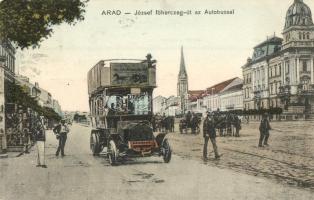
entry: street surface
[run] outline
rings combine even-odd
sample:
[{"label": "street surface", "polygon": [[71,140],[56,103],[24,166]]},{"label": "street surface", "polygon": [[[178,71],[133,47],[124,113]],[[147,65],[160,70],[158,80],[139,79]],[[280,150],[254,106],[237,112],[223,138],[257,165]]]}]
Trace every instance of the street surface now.
[{"label": "street surface", "polygon": [[[202,144],[202,136],[181,135],[177,133],[173,133],[169,136],[173,145],[174,156],[169,164],[163,163],[162,158],[156,157],[130,160],[126,164],[113,167],[109,165],[105,156],[93,157],[89,149],[89,136],[90,128],[74,124],[68,137],[64,158],[55,156],[57,141],[51,131],[47,131],[46,155],[47,169],[36,167],[36,148],[32,148],[31,153],[16,157],[0,160],[0,200],[49,199],[81,200],[102,199],[145,199],[149,200],[160,199],[243,199],[299,199],[313,200],[314,193],[310,188],[306,189],[289,185],[259,176],[260,169],[266,172],[272,169],[277,172],[279,168],[287,166],[286,162],[292,165],[286,170],[297,175],[302,173],[312,181],[313,165],[313,147],[307,147],[314,142],[309,139],[314,135],[309,136],[308,140],[296,143],[287,141],[289,138],[298,141],[307,133],[300,133],[293,138],[289,136],[284,140],[281,136],[283,132],[278,133],[278,136],[272,135],[269,149],[260,150],[256,148],[257,137],[255,132],[249,133],[256,125],[249,125],[249,127],[243,127],[243,138],[218,138],[218,144],[223,156],[220,161],[211,160],[205,163],[200,159]],[[255,153],[271,159],[266,160],[262,157],[258,157],[232,151],[236,149],[242,150],[246,148],[247,153]],[[292,146],[286,156],[288,145]],[[256,168],[258,174],[251,175]],[[274,141],[277,136],[281,141]],[[289,135],[295,135],[292,131]],[[244,165],[247,168],[241,169]],[[298,159],[293,159],[298,155]],[[227,144],[230,140],[231,144]]]},{"label": "street surface", "polygon": [[[255,122],[248,124],[242,124],[242,129],[240,132],[240,138],[232,137],[217,137],[218,151],[224,156],[218,161],[208,162],[209,165],[221,168],[226,168],[243,173],[263,177],[269,178],[277,182],[309,189],[314,191],[314,123],[311,121],[300,121],[298,122],[277,122],[271,123],[272,130],[270,132],[269,147],[258,148],[259,130],[258,131],[259,123]],[[170,140],[174,149],[176,150],[176,154],[185,157],[197,160],[201,160],[203,139],[201,134],[196,136],[192,135],[181,135],[176,133],[170,136]],[[211,157],[214,157],[213,151]]]}]

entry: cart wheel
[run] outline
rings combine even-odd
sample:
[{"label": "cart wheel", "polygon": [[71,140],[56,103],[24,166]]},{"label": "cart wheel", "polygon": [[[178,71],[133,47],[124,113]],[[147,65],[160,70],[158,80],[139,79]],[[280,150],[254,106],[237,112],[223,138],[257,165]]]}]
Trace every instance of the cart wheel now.
[{"label": "cart wheel", "polygon": [[162,144],[162,151],[163,159],[165,163],[169,163],[171,159],[172,151],[169,143],[167,139],[165,139]]},{"label": "cart wheel", "polygon": [[109,162],[112,166],[116,165],[117,161],[117,149],[114,141],[112,140],[111,139],[108,145],[108,148],[107,153]]},{"label": "cart wheel", "polygon": [[96,132],[92,132],[90,138],[90,149],[91,149],[94,156],[99,155],[99,153],[100,153],[102,149],[101,148],[99,137],[99,134]]}]

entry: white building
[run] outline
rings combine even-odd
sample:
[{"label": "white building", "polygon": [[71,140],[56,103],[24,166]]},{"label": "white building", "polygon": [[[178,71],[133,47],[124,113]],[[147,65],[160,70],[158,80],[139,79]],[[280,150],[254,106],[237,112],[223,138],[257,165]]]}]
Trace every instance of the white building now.
[{"label": "white building", "polygon": [[58,101],[58,100],[53,99],[52,101],[52,105],[53,109],[59,116],[63,117],[63,113],[60,105]]},{"label": "white building", "polygon": [[177,115],[181,113],[180,104],[180,97],[171,96],[167,98],[166,97],[158,96],[153,99],[153,113],[156,114],[164,114],[167,116],[173,116]]},{"label": "white building", "polygon": [[[203,105],[205,105],[207,110],[210,111],[225,110],[231,110],[231,103],[229,104],[230,101],[240,94],[240,92],[232,89],[237,89],[238,86],[242,84],[243,80],[237,77],[236,77],[231,79],[230,79],[214,85],[206,89],[206,95],[204,95],[203,100]],[[241,105],[236,105],[235,108],[237,107],[241,107]],[[229,109],[225,107],[230,107]],[[241,102],[238,103],[241,104]]]},{"label": "white building", "polygon": [[241,83],[239,84],[238,84],[228,88],[220,93],[219,92],[220,106],[220,111],[240,110],[243,110],[243,92],[242,88],[243,84]]},{"label": "white building", "polygon": [[293,4],[289,7],[286,15],[285,24],[283,30],[283,39],[275,36],[268,39],[255,47],[252,58],[248,59],[246,64],[242,67],[244,80],[243,90],[244,96],[244,107],[247,109],[256,109],[263,108],[280,107],[292,114],[294,110],[303,110],[303,114],[314,114],[314,26],[312,18],[311,9],[301,0],[294,0]]},{"label": "white building", "polygon": [[158,95],[160,96],[155,97],[153,100],[153,112],[154,114],[161,113],[162,113],[163,109],[164,103],[166,100],[166,98],[162,96]]},{"label": "white building", "polygon": [[40,87],[39,103],[39,105],[44,107],[53,108],[53,103],[51,94],[47,91],[41,88]]}]

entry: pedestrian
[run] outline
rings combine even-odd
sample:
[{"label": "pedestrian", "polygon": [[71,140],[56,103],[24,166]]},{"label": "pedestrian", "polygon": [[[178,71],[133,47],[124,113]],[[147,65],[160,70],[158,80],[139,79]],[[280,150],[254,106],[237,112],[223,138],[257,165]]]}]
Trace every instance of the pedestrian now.
[{"label": "pedestrian", "polygon": [[175,118],[173,115],[171,118],[171,132],[174,132]]},{"label": "pedestrian", "polygon": [[190,119],[191,130],[192,134],[195,134],[196,129],[196,125],[197,121],[196,115],[193,111],[192,113],[191,120]]},{"label": "pedestrian", "polygon": [[207,148],[209,139],[210,140],[213,146],[213,148],[216,160],[217,158],[218,160],[220,156],[218,153],[218,148],[216,142],[216,133],[214,121],[212,116],[208,113],[204,121],[203,126],[203,133],[204,141],[203,156],[204,160],[208,160],[207,153]]},{"label": "pedestrian", "polygon": [[240,133],[239,135],[241,128],[241,121],[239,117],[237,116],[235,116],[235,128],[236,130],[235,137],[240,137]]},{"label": "pedestrian", "polygon": [[260,133],[259,144],[258,146],[261,147],[265,146],[269,146],[268,144],[269,134],[269,130],[271,130],[271,127],[268,119],[267,118],[267,114],[265,114],[267,113],[263,114],[261,122],[259,128]]},{"label": "pedestrian", "polygon": [[55,134],[57,139],[59,140],[59,144],[56,153],[56,157],[57,155],[58,157],[61,150],[61,155],[62,157],[65,156],[64,151],[65,146],[67,138],[67,135],[69,131],[69,129],[66,124],[64,119],[62,119],[60,123],[58,125],[54,127],[53,131]]},{"label": "pedestrian", "polygon": [[44,126],[40,118],[39,117],[35,131],[35,136],[37,148],[38,153],[37,156],[37,167],[47,168],[47,166],[45,163],[45,143],[46,139],[45,130]]}]

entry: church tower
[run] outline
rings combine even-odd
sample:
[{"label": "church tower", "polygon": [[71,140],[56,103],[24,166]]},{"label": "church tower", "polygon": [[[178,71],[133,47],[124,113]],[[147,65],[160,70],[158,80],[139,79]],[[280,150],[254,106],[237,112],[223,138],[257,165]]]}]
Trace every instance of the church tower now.
[{"label": "church tower", "polygon": [[285,24],[283,32],[284,42],[283,40],[282,50],[284,54],[283,59],[283,74],[282,83],[285,85],[291,85],[291,93],[297,96],[300,85],[304,88],[309,88],[310,85],[314,83],[313,67],[314,57],[314,27],[311,10],[302,0],[294,0],[293,4],[289,8],[286,14]]},{"label": "church tower", "polygon": [[181,55],[180,66],[180,70],[178,75],[177,90],[177,96],[180,97],[181,112],[183,113],[187,110],[188,92],[188,76],[186,71],[185,62],[184,58],[183,47],[181,47]]},{"label": "church tower", "polygon": [[311,9],[302,1],[304,0],[294,0],[294,2],[289,8],[286,14],[285,24],[283,32],[284,40],[283,45],[283,49],[298,47],[312,47],[311,43],[313,42],[314,34],[314,26],[312,18]]}]

